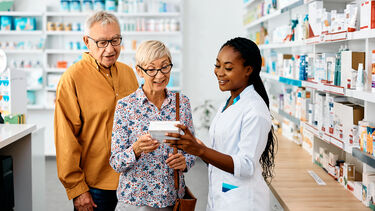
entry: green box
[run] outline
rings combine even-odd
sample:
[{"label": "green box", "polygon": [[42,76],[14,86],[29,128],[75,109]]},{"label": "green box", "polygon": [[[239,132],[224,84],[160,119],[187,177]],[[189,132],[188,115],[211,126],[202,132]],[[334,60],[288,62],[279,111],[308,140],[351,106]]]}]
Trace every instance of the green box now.
[{"label": "green box", "polygon": [[10,0],[6,1],[0,1],[0,11],[10,11],[12,7],[14,2],[12,1],[14,0]]}]

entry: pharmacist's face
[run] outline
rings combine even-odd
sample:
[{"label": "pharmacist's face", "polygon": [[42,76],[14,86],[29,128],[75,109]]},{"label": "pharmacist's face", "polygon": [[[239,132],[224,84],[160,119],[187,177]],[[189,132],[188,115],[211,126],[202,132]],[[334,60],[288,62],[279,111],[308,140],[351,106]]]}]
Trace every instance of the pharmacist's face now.
[{"label": "pharmacist's face", "polygon": [[121,37],[121,32],[119,26],[115,23],[111,23],[103,25],[100,23],[95,23],[90,29],[89,36],[84,36],[84,41],[89,50],[90,55],[92,55],[102,66],[109,67],[114,64],[117,60],[120,54],[121,49],[121,45],[113,46],[110,42],[106,47],[102,48],[98,47],[96,41],[111,40]]},{"label": "pharmacist's face", "polygon": [[[159,59],[157,59],[146,65],[140,67],[136,67],[137,72],[140,77],[144,79],[144,83],[143,88],[149,91],[153,91],[158,92],[162,91],[165,89],[169,82],[171,72],[171,65],[170,67],[171,62],[167,55],[163,57]],[[161,71],[157,71],[156,75],[152,77],[152,76],[149,75],[145,73],[148,72],[155,72],[150,70],[155,70],[157,69],[163,69],[164,72],[169,72],[167,73],[162,73]]]},{"label": "pharmacist's face", "polygon": [[241,90],[248,86],[248,81],[250,76],[252,72],[252,68],[249,66],[245,67],[243,58],[240,56],[239,52],[235,51],[232,46],[226,46],[222,48],[217,57],[214,72],[218,80],[219,87],[221,91],[229,91],[234,92],[238,90]]}]

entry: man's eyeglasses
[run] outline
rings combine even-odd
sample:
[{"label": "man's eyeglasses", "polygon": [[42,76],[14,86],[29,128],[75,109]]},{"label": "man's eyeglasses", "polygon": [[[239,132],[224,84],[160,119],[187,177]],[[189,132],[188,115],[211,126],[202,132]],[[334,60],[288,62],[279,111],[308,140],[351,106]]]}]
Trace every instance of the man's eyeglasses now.
[{"label": "man's eyeglasses", "polygon": [[89,35],[88,38],[92,39],[96,44],[98,48],[106,48],[110,42],[112,46],[116,46],[120,45],[122,41],[122,37],[114,38],[110,40],[96,40],[92,38]]},{"label": "man's eyeglasses", "polygon": [[145,73],[151,77],[155,77],[157,75],[158,71],[159,71],[164,74],[168,74],[171,70],[173,66],[172,62],[171,64],[169,64],[159,69],[145,69],[138,65],[137,66],[145,72]]}]

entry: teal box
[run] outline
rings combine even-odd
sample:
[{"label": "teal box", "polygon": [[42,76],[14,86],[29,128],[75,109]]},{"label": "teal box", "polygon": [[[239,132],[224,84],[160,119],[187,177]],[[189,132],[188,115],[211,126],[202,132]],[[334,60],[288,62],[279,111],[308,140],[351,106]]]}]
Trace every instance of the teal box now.
[{"label": "teal box", "polygon": [[11,11],[11,9],[13,5],[14,1],[13,3],[13,0],[2,0],[4,1],[0,1],[0,11]]},{"label": "teal box", "polygon": [[14,22],[15,30],[18,31],[31,31],[36,30],[36,19],[31,17],[16,17],[15,19],[14,17]]},{"label": "teal box", "polygon": [[9,16],[1,16],[0,18],[1,26],[0,24],[0,29],[3,31],[8,31],[12,30],[13,26],[12,28],[12,23],[13,17]]}]

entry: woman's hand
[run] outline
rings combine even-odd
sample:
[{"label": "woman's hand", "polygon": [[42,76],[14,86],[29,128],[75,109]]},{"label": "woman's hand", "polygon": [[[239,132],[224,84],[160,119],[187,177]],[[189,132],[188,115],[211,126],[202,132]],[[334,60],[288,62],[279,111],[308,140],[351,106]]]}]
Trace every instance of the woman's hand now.
[{"label": "woman's hand", "polygon": [[203,154],[206,149],[206,147],[201,141],[194,137],[190,131],[186,126],[179,124],[175,126],[179,128],[184,132],[184,136],[178,133],[166,133],[166,136],[177,138],[179,138],[179,140],[167,140],[163,141],[166,143],[170,143],[172,145],[170,146],[175,146],[179,149],[181,149],[186,152],[193,155],[200,156]]},{"label": "woman's hand", "polygon": [[150,134],[147,134],[140,136],[136,142],[132,144],[133,150],[137,158],[141,155],[142,151],[144,153],[148,153],[153,151],[157,149],[160,145],[160,144],[157,140],[153,139],[152,139]]},{"label": "woman's hand", "polygon": [[175,170],[185,170],[187,166],[185,157],[180,153],[176,153],[178,154],[169,154],[169,157],[166,161],[167,165]]}]

